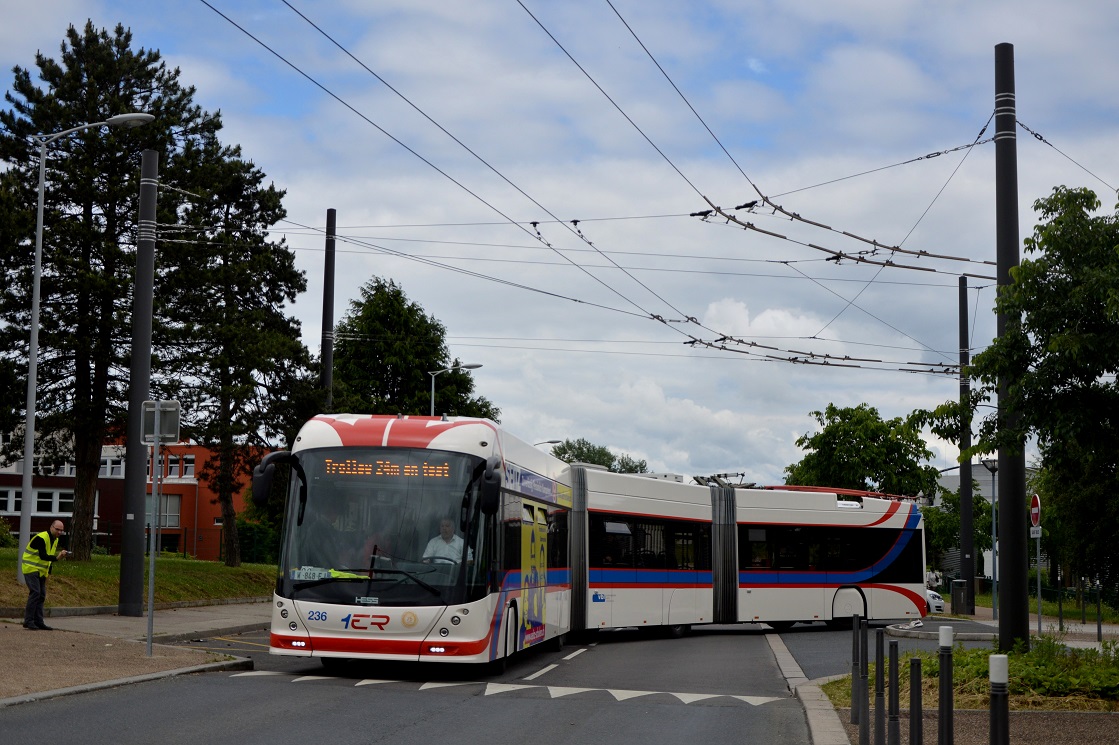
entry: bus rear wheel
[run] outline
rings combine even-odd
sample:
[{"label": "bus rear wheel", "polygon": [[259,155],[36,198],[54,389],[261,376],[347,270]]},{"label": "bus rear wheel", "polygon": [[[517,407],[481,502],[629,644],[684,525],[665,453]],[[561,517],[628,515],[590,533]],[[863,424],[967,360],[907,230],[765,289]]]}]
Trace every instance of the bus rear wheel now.
[{"label": "bus rear wheel", "polygon": [[766,622],[775,632],[782,633],[789,630],[797,622],[791,621],[768,621]]}]

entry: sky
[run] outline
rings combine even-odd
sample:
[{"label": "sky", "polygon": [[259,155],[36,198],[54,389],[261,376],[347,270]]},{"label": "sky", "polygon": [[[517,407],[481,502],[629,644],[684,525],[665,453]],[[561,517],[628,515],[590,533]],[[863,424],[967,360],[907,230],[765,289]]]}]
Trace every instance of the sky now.
[{"label": "sky", "polygon": [[[36,50],[56,58],[68,25],[128,26],[135,48],[156,49],[195,91],[196,104],[223,117],[222,142],[237,145],[285,195],[288,217],[273,232],[293,249],[309,288],[287,311],[300,320],[304,343],[318,355],[322,337],[325,212],[337,210],[336,323],[372,276],[389,279],[445,326],[451,356],[474,369],[475,389],[500,408],[502,425],[529,443],[578,437],[646,461],[651,472],[741,474],[733,480],[783,484],[783,469],[804,457],[795,441],[818,428],[811,412],[866,403],[890,419],[958,397],[959,323],[959,276],[967,275],[968,347],[973,356],[994,337],[995,236],[994,62],[997,43],[1014,47],[1020,238],[1030,237],[1037,218],[1031,205],[1058,185],[1092,188],[1111,212],[1119,179],[1119,4],[1105,0],[1060,4],[1032,0],[792,2],[749,0],[470,0],[289,0],[50,0],[6,5],[0,30],[0,64],[6,90],[14,64],[33,68]],[[957,449],[929,435],[938,469],[956,464]]]}]

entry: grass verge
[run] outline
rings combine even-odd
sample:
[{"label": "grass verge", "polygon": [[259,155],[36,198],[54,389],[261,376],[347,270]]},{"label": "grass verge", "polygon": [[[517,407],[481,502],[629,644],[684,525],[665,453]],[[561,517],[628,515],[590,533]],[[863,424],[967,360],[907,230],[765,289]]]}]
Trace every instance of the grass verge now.
[{"label": "grass verge", "polygon": [[[1033,638],[1030,650],[1015,650],[1009,654],[1009,707],[1016,710],[1119,712],[1119,641],[1104,641],[1100,650],[1069,648],[1063,644],[1059,635],[1044,635]],[[953,706],[960,709],[989,709],[988,658],[995,650],[971,649],[958,646],[953,650]],[[909,658],[921,658],[922,677],[921,688],[922,708],[936,712],[938,706],[940,665],[938,652],[920,652],[903,656],[899,663],[899,702],[906,709],[910,699]],[[835,707],[848,708],[851,704],[851,686],[850,675],[823,685],[823,690]],[[868,679],[874,686],[875,666],[872,662]]]},{"label": "grass verge", "polygon": [[[155,599],[156,603],[271,596],[276,576],[275,565],[245,564],[234,569],[221,563],[175,556],[157,556],[155,572]],[[48,585],[47,607],[117,606],[119,598],[120,556],[95,555],[89,562],[60,561],[56,563]],[[0,549],[0,607],[24,607],[28,592],[16,579],[16,548]],[[144,557],[144,598],[146,602],[149,559]]]}]

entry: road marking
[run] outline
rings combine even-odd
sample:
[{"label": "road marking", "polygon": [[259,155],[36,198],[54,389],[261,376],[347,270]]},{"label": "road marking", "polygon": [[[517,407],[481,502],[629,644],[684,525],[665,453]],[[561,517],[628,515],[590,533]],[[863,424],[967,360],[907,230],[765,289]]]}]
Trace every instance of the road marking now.
[{"label": "road marking", "polygon": [[558,667],[559,666],[555,664],[551,664],[530,675],[521,679],[528,681],[533,680]]},{"label": "road marking", "polygon": [[574,658],[578,655],[586,651],[587,648],[584,647],[577,650],[568,655],[563,658],[565,660],[570,660]]},{"label": "road marking", "polygon": [[[419,683],[419,690],[435,690],[445,688],[475,685],[485,686],[484,695],[488,696],[519,691],[546,690],[550,698],[554,699],[577,694],[601,691],[608,693],[618,702],[641,697],[660,694],[672,696],[684,704],[719,698],[730,698],[752,706],[758,706],[777,701],[782,701],[783,697],[772,697],[711,693],[699,693],[553,686],[545,686],[524,684],[490,683],[482,681],[456,681],[448,682],[436,681]],[[250,671],[231,674],[230,677],[267,676],[284,676],[291,677],[293,682],[328,680],[344,681],[344,679],[331,676],[294,676],[289,673],[270,671]],[[363,679],[353,685],[358,686],[399,683],[406,684],[414,684],[418,682],[384,679]]]},{"label": "road marking", "polygon": [[538,688],[538,686],[511,684],[488,683],[484,695],[488,696],[494,694],[503,693],[516,690],[534,688]]},{"label": "road marking", "polygon": [[549,693],[552,698],[558,698],[569,695],[602,689],[587,688],[557,687],[549,686],[548,689]]}]

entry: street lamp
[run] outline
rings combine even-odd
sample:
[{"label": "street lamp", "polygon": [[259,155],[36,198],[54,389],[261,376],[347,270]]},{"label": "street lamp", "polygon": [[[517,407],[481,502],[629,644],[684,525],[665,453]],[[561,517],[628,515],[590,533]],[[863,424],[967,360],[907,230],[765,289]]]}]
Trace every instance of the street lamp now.
[{"label": "street lamp", "polygon": [[456,370],[471,370],[481,368],[482,364],[470,364],[458,365],[434,371],[428,371],[431,376],[430,416],[435,416],[435,411],[434,397],[435,395],[435,377],[439,374]]},{"label": "street lamp", "polygon": [[991,473],[992,479],[991,506],[992,524],[992,620],[998,620],[998,575],[997,552],[997,529],[995,479],[998,469],[998,459],[982,459],[980,463]]},{"label": "street lamp", "polygon": [[[28,368],[20,524],[20,553],[24,550],[30,539],[30,525],[32,506],[34,498],[32,480],[34,468],[34,450],[37,380],[38,334],[39,330],[43,227],[45,195],[45,165],[47,158],[47,145],[59,139],[82,130],[106,126],[132,128],[146,124],[154,120],[155,116],[145,113],[134,112],[117,115],[100,122],[84,124],[50,135],[39,134],[35,136],[40,145],[37,215],[28,357]],[[17,578],[24,584],[21,562],[17,562]]]}]

